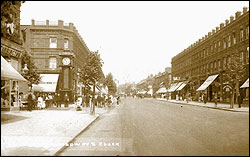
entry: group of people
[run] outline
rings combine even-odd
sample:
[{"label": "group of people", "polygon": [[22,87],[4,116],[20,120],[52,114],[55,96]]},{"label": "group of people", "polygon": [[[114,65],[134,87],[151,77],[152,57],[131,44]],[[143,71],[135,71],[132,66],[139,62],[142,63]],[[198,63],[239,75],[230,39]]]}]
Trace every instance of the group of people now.
[{"label": "group of people", "polygon": [[109,95],[104,95],[98,94],[98,96],[97,94],[93,100],[93,97],[89,96],[83,96],[78,99],[80,99],[79,101],[81,106],[84,107],[90,107],[90,102],[92,103],[94,102],[96,106],[100,108],[105,107],[105,108],[109,107],[113,104],[116,103],[118,106],[120,102],[120,96],[114,97],[111,95],[107,96]]}]

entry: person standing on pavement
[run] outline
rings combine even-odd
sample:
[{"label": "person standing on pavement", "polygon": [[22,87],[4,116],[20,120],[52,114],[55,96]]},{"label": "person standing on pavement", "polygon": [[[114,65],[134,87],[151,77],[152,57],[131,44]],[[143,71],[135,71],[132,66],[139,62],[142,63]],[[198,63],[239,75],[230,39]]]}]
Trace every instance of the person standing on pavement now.
[{"label": "person standing on pavement", "polygon": [[239,91],[238,96],[237,98],[239,99],[237,99],[239,107],[240,109],[243,101],[243,100],[241,95]]},{"label": "person standing on pavement", "polygon": [[215,92],[214,97],[215,107],[217,107],[217,98],[218,100],[217,92]]},{"label": "person standing on pavement", "polygon": [[205,92],[204,93],[203,97],[204,103],[205,105],[207,102],[207,96]]},{"label": "person standing on pavement", "polygon": [[69,99],[69,98],[66,92],[65,97],[65,107],[68,107]]},{"label": "person standing on pavement", "polygon": [[27,100],[28,102],[28,109],[31,113],[32,110],[33,104],[33,96],[31,92],[29,92]]}]

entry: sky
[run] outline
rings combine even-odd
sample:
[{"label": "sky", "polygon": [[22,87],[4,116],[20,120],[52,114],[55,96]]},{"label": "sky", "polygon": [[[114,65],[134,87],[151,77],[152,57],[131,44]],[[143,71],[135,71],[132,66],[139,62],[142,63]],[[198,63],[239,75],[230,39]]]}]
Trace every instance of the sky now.
[{"label": "sky", "polygon": [[112,73],[113,77],[117,80],[117,84],[122,84],[128,82],[133,82],[137,83],[146,78],[151,74],[154,75],[164,71],[166,67],[171,67],[171,59],[176,55],[206,35],[226,20],[235,15],[237,11],[243,11],[244,6],[249,8],[249,1],[26,1],[21,7],[21,25],[30,25],[33,18],[36,21],[43,21],[47,20],[54,21],[62,20],[66,23],[72,22],[85,42],[88,48],[92,51],[98,50],[103,61],[104,61],[103,70],[104,74]]}]

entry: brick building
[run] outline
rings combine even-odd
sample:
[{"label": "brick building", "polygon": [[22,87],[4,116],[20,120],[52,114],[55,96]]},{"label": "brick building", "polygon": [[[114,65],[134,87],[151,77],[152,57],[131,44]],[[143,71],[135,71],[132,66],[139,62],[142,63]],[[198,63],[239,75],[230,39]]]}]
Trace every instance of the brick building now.
[{"label": "brick building", "polygon": [[[213,30],[183,51],[172,58],[172,77],[179,78],[176,82],[191,81],[188,83],[189,87],[185,90],[191,92],[193,99],[198,100],[203,90],[207,93],[208,100],[212,102],[214,93],[217,90],[220,102],[229,102],[232,89],[225,78],[224,75],[226,69],[227,63],[230,63],[232,59],[232,54],[235,52],[240,53],[240,58],[242,63],[247,67],[246,74],[244,78],[239,84],[243,84],[246,79],[249,78],[249,12],[245,6],[243,9],[243,13],[239,12],[239,11],[235,13],[235,17],[231,16],[229,20],[225,20],[225,23],[221,23],[220,26]],[[210,75],[213,80],[208,83],[208,87],[200,91],[196,91],[206,80]],[[248,88],[246,89],[242,89],[244,94],[245,98],[249,97],[248,92],[249,94]]]},{"label": "brick building", "polygon": [[21,25],[21,29],[23,30],[24,34],[24,46],[27,51],[31,54],[40,75],[42,79],[39,85],[32,88],[37,92],[56,94],[59,96],[62,103],[66,100],[66,94],[69,98],[69,102],[72,103],[75,101],[76,97],[82,95],[82,86],[79,80],[79,72],[81,71],[81,67],[82,63],[86,60],[87,53],[91,52],[90,51],[82,38],[73,24],[74,23],[65,23],[61,20],[55,21],[57,22],[47,20],[45,21],[38,21],[32,20],[32,25]]},{"label": "brick building", "polygon": [[[8,68],[7,72],[11,73],[14,71],[18,76],[22,77],[21,75],[22,71],[22,67],[21,63],[22,61],[22,57],[25,51],[22,45],[23,43],[20,33],[20,9],[22,2],[20,1],[2,1],[1,4],[1,60],[3,59],[7,61],[6,64],[9,65],[9,64],[15,69]],[[10,77],[2,76],[2,71],[6,70],[3,63],[1,61],[1,110],[10,110],[19,109],[19,100],[18,102],[19,93],[22,92],[28,91],[28,85],[22,81],[17,79],[13,75]]]}]

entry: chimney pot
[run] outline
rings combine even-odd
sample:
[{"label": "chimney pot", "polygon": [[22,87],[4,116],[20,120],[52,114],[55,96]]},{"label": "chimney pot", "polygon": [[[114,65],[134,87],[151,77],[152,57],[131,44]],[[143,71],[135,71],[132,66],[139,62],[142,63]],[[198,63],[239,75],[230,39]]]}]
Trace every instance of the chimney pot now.
[{"label": "chimney pot", "polygon": [[208,32],[208,36],[211,36],[211,32]]},{"label": "chimney pot", "polygon": [[230,23],[233,22],[234,18],[233,16],[230,16]]},{"label": "chimney pot", "polygon": [[219,30],[219,27],[216,27],[216,32],[220,31]]},{"label": "chimney pot", "polygon": [[213,28],[212,33],[213,34],[215,34],[215,30]]},{"label": "chimney pot", "polygon": [[235,13],[236,19],[238,19],[240,17],[241,13],[242,12],[238,11]]},{"label": "chimney pot", "polygon": [[225,20],[226,26],[229,24],[229,20]]},{"label": "chimney pot", "polygon": [[220,30],[224,27],[224,23],[221,23],[220,26]]},{"label": "chimney pot", "polygon": [[243,14],[247,13],[247,7],[243,7]]}]

